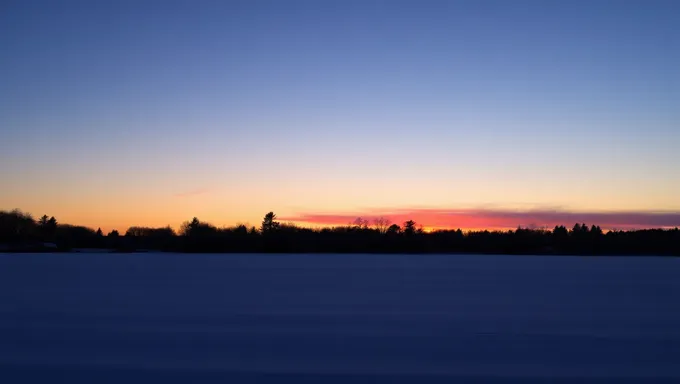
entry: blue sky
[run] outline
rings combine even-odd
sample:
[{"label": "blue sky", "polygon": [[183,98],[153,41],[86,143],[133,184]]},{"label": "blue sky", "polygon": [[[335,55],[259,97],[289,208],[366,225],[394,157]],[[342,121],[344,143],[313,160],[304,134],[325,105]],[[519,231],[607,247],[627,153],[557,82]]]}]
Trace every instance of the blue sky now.
[{"label": "blue sky", "polygon": [[320,212],[360,212],[365,209],[558,207],[572,211],[680,211],[680,70],[680,4],[672,1],[246,1],[10,1],[0,13],[0,138],[0,177],[7,182],[0,195],[0,208],[20,207],[37,214],[46,212],[94,226],[121,227],[132,224],[171,225],[197,214],[220,224],[257,220],[270,209],[291,217]]}]

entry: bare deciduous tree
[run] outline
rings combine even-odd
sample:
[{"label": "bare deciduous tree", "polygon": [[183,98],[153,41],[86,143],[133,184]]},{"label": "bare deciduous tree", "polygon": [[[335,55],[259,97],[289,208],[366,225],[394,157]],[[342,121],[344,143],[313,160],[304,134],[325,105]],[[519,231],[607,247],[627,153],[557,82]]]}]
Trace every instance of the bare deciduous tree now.
[{"label": "bare deciduous tree", "polygon": [[355,228],[356,229],[363,230],[368,229],[369,222],[366,220],[360,217],[358,217],[352,222],[351,226]]},{"label": "bare deciduous tree", "polygon": [[391,224],[390,220],[382,216],[373,220],[375,228],[379,233],[383,234],[387,233],[387,231]]}]

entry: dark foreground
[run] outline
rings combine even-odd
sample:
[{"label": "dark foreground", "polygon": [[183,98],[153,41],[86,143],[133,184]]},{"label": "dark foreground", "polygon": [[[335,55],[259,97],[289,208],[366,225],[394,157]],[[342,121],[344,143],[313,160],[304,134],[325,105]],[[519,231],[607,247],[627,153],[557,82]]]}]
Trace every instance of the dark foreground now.
[{"label": "dark foreground", "polygon": [[680,382],[680,258],[621,258],[489,256],[323,255],[27,254],[1,254],[0,259],[0,383],[447,383],[453,381],[475,383],[655,383]]}]

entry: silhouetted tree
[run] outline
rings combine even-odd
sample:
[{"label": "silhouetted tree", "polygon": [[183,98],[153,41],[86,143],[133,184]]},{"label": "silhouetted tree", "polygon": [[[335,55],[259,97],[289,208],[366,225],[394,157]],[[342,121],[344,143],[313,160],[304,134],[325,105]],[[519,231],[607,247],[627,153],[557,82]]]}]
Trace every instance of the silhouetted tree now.
[{"label": "silhouetted tree", "polygon": [[565,226],[555,226],[552,233],[552,247],[555,252],[567,252],[567,247],[569,243],[569,232]]},{"label": "silhouetted tree", "polygon": [[376,230],[381,234],[385,234],[390,226],[391,222],[387,218],[383,217],[379,217],[379,218],[374,219],[374,225]]},{"label": "silhouetted tree", "polygon": [[47,229],[49,234],[54,234],[56,231],[58,227],[58,223],[54,216],[51,216],[47,223]]},{"label": "silhouetted tree", "polygon": [[416,222],[412,220],[409,220],[404,223],[404,227],[403,231],[405,235],[412,235],[416,233],[417,233]]},{"label": "silhouetted tree", "polygon": [[360,217],[359,217],[354,220],[354,221],[351,226],[356,230],[364,230],[368,229],[369,222],[366,220]]},{"label": "silhouetted tree", "polygon": [[96,232],[97,237],[103,237],[103,233],[101,229],[102,228],[98,228]]},{"label": "silhouetted tree", "polygon": [[119,232],[117,230],[113,230],[107,234],[107,237],[115,238],[119,237]]},{"label": "silhouetted tree", "polygon": [[23,212],[18,209],[16,209],[9,212],[0,211],[0,242],[7,243],[21,243],[31,241],[37,233],[36,223],[31,215]]},{"label": "silhouetted tree", "polygon": [[48,224],[49,218],[47,215],[43,215],[38,221],[38,226],[44,228],[46,228]]},{"label": "silhouetted tree", "polygon": [[[219,230],[214,226],[208,223],[203,222],[199,221],[195,216],[190,222],[186,222],[181,226],[180,231],[180,235],[196,239],[201,239],[200,241],[205,243],[208,247],[207,238],[210,237],[212,242],[219,234]],[[171,230],[168,226],[165,230],[169,229]],[[167,234],[169,237],[170,235],[168,232]]]},{"label": "silhouetted tree", "polygon": [[180,230],[180,235],[185,236],[189,236],[196,235],[201,224],[197,217],[194,217],[191,221],[185,222],[181,225]]},{"label": "silhouetted tree", "polygon": [[238,234],[243,236],[248,234],[248,229],[246,225],[242,224],[241,224],[232,229],[232,231],[236,234]]},{"label": "silhouetted tree", "polygon": [[280,223],[276,221],[275,221],[277,217],[276,216],[273,212],[268,212],[264,217],[263,222],[262,220],[261,230],[263,234],[266,233],[270,233],[276,231],[279,227]]},{"label": "silhouetted tree", "polygon": [[43,215],[38,219],[37,223],[37,227],[39,234],[40,232],[40,237],[42,241],[50,241],[54,240],[54,238],[57,228],[57,220],[53,217],[48,217],[47,215]]},{"label": "silhouetted tree", "polygon": [[554,236],[566,238],[568,235],[568,230],[563,226],[555,226],[553,233]]},{"label": "silhouetted tree", "polygon": [[42,240],[43,241],[49,240],[47,239],[51,237],[49,226],[49,217],[46,215],[42,215],[37,221],[37,231],[39,232],[41,241]]},{"label": "silhouetted tree", "polygon": [[400,226],[396,224],[393,224],[388,228],[387,233],[390,234],[397,234],[401,233],[401,228]]},{"label": "silhouetted tree", "polygon": [[597,236],[601,236],[603,233],[602,228],[601,230],[600,226],[592,225],[590,232],[592,235]]}]

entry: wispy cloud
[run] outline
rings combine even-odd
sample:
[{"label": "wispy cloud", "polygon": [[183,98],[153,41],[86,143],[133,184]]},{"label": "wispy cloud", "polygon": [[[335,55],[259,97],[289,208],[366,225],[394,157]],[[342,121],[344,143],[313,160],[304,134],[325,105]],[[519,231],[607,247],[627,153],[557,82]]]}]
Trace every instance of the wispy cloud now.
[{"label": "wispy cloud", "polygon": [[206,194],[210,192],[211,192],[211,188],[202,188],[183,192],[174,194],[173,196],[177,198],[187,198]]},{"label": "wispy cloud", "polygon": [[283,220],[318,225],[341,225],[349,223],[358,217],[370,220],[383,216],[394,223],[400,224],[411,219],[426,227],[435,228],[476,228],[499,229],[514,228],[518,226],[529,227],[553,227],[557,225],[563,225],[570,226],[576,223],[596,224],[608,229],[655,228],[663,228],[680,226],[680,212],[675,211],[665,212],[637,211],[581,212],[556,209],[515,210],[503,209],[456,209],[414,208],[412,209],[389,209],[381,210],[371,209],[363,211],[344,213],[322,213],[306,212],[281,218]]}]

